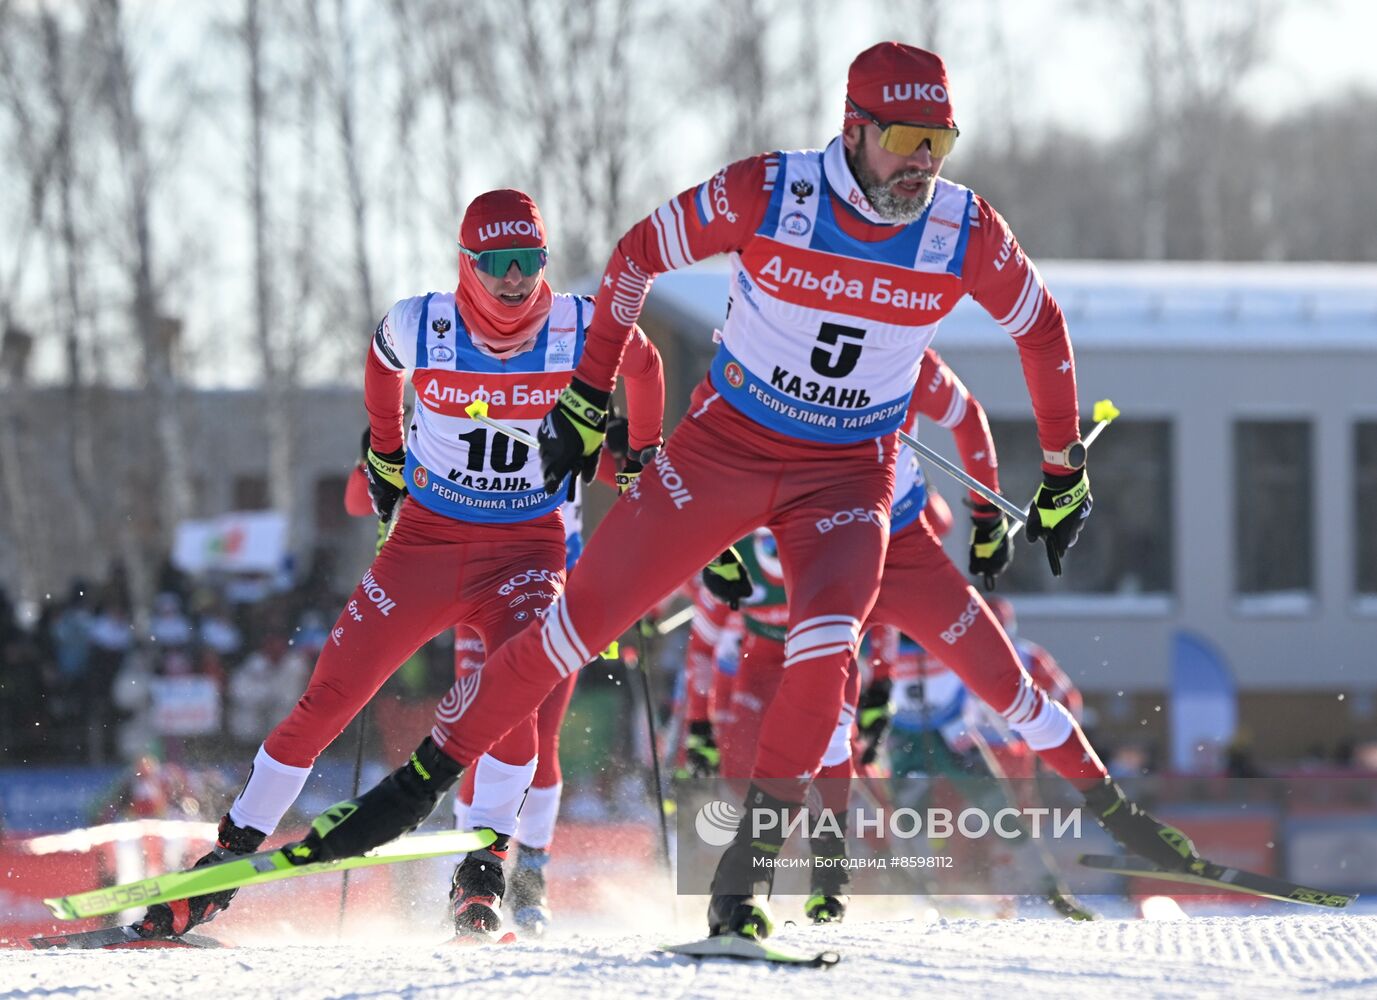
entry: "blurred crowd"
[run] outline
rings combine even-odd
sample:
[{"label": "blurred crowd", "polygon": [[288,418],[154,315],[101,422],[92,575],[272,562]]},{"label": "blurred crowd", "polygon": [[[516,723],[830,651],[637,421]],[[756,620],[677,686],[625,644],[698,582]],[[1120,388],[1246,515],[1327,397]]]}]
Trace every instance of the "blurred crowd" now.
[{"label": "blurred crowd", "polygon": [[[301,577],[186,576],[169,565],[163,569],[149,607],[135,608],[125,576],[117,569],[104,582],[73,581],[65,595],[52,595],[26,623],[0,588],[0,747],[7,763],[131,765],[151,754],[173,764],[224,762],[248,757],[299,697],[346,595],[331,586],[328,560],[321,558]],[[589,758],[569,769],[603,783],[620,778],[621,766],[608,767],[605,750],[632,737],[630,692],[621,663],[604,664],[581,679],[579,701],[588,717],[566,734],[565,756]],[[417,725],[452,681],[452,633],[444,632],[399,669],[383,690],[427,711],[402,723]],[[1343,740],[1288,761],[1283,770],[1349,772],[1377,767],[1377,745]],[[1123,779],[1162,772],[1162,748],[1150,739],[1112,739],[1106,734],[1100,741],[1112,772]],[[1229,747],[1218,773],[1228,777],[1258,777],[1276,769],[1259,766],[1246,740]],[[658,660],[662,724],[669,726],[670,695],[682,654],[675,649]],[[164,679],[200,679],[200,685],[183,686],[183,703],[168,708]]]},{"label": "blurred crowd", "polygon": [[[300,582],[266,577],[189,578],[167,565],[160,574],[156,593],[148,607],[135,607],[124,575],[118,569],[103,583],[74,580],[67,593],[44,602],[34,620],[25,626],[8,596],[0,590],[0,662],[5,666],[0,682],[0,742],[12,763],[130,763],[149,751],[177,757],[203,749],[211,753],[254,747],[298,698],[343,598],[323,582],[324,574],[308,573]],[[195,717],[171,724],[172,733],[160,732],[169,692],[185,701],[184,711]],[[157,680],[200,677],[201,685],[156,685]]]}]

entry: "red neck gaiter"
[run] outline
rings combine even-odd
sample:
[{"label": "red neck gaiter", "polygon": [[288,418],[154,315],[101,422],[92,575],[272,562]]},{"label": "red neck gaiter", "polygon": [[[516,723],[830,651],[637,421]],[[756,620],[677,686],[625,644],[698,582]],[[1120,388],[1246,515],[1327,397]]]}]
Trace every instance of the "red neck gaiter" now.
[{"label": "red neck gaiter", "polygon": [[[544,277],[526,300],[514,306],[505,303],[484,288],[471,257],[461,252],[459,256],[459,279],[455,294],[456,306],[471,338],[500,359],[510,357],[537,335],[547,319],[554,295]],[[545,247],[546,241],[543,220],[533,199],[523,192],[513,189],[498,189],[481,194],[468,206],[461,224],[459,238],[460,246],[475,253],[499,249]]]},{"label": "red neck gaiter", "polygon": [[456,305],[469,335],[499,358],[508,357],[538,333],[547,319],[552,304],[553,292],[543,277],[528,299],[515,306],[506,304],[490,294],[477,277],[473,259],[461,254],[459,262],[460,277],[455,294]]}]

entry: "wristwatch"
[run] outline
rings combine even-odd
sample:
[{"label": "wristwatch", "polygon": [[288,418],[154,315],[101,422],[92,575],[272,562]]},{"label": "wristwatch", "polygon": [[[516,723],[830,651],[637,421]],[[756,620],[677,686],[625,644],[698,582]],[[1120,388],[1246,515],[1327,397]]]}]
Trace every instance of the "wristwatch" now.
[{"label": "wristwatch", "polygon": [[1058,451],[1042,450],[1043,458],[1045,462],[1074,469],[1082,469],[1086,463],[1087,449],[1081,440],[1077,439]]}]

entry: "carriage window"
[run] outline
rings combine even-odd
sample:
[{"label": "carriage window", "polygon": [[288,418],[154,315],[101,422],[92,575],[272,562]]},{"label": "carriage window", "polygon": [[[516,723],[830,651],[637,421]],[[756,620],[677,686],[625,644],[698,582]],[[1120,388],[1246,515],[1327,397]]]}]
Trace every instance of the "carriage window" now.
[{"label": "carriage window", "polygon": [[[1173,552],[1173,448],[1170,422],[1118,419],[1112,428],[1112,446],[1094,452],[1089,464],[1095,508],[1074,549],[1064,561],[1064,576],[1052,578],[1041,545],[1034,549],[1019,538],[1015,561],[1000,580],[1000,589],[1016,593],[1071,593],[1097,595],[1171,594],[1174,587]],[[1041,480],[1041,456],[1033,421],[990,421],[999,452],[1001,490],[1022,505],[1031,498]],[[941,472],[928,469],[927,478],[951,500],[959,501],[963,493],[943,481]]]}]

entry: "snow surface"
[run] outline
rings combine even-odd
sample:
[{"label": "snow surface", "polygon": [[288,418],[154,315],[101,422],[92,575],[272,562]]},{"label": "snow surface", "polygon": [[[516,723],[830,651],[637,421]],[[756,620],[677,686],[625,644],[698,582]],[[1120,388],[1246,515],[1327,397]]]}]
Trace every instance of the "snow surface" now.
[{"label": "snow surface", "polygon": [[801,949],[837,948],[844,958],[834,969],[783,968],[716,960],[699,962],[654,951],[658,944],[695,938],[701,932],[683,900],[678,921],[639,920],[632,934],[602,929],[503,946],[461,947],[419,941],[416,936],[385,941],[369,936],[331,944],[253,944],[230,949],[91,952],[0,951],[0,998],[259,996],[293,998],[350,997],[380,998],[577,996],[582,997],[797,997],[824,990],[867,997],[1058,997],[1142,997],[1377,996],[1377,917],[1287,912],[1285,916],[1218,916],[1171,920],[1105,920],[1090,924],[1044,919],[860,920],[829,928],[786,926],[774,940]]}]

